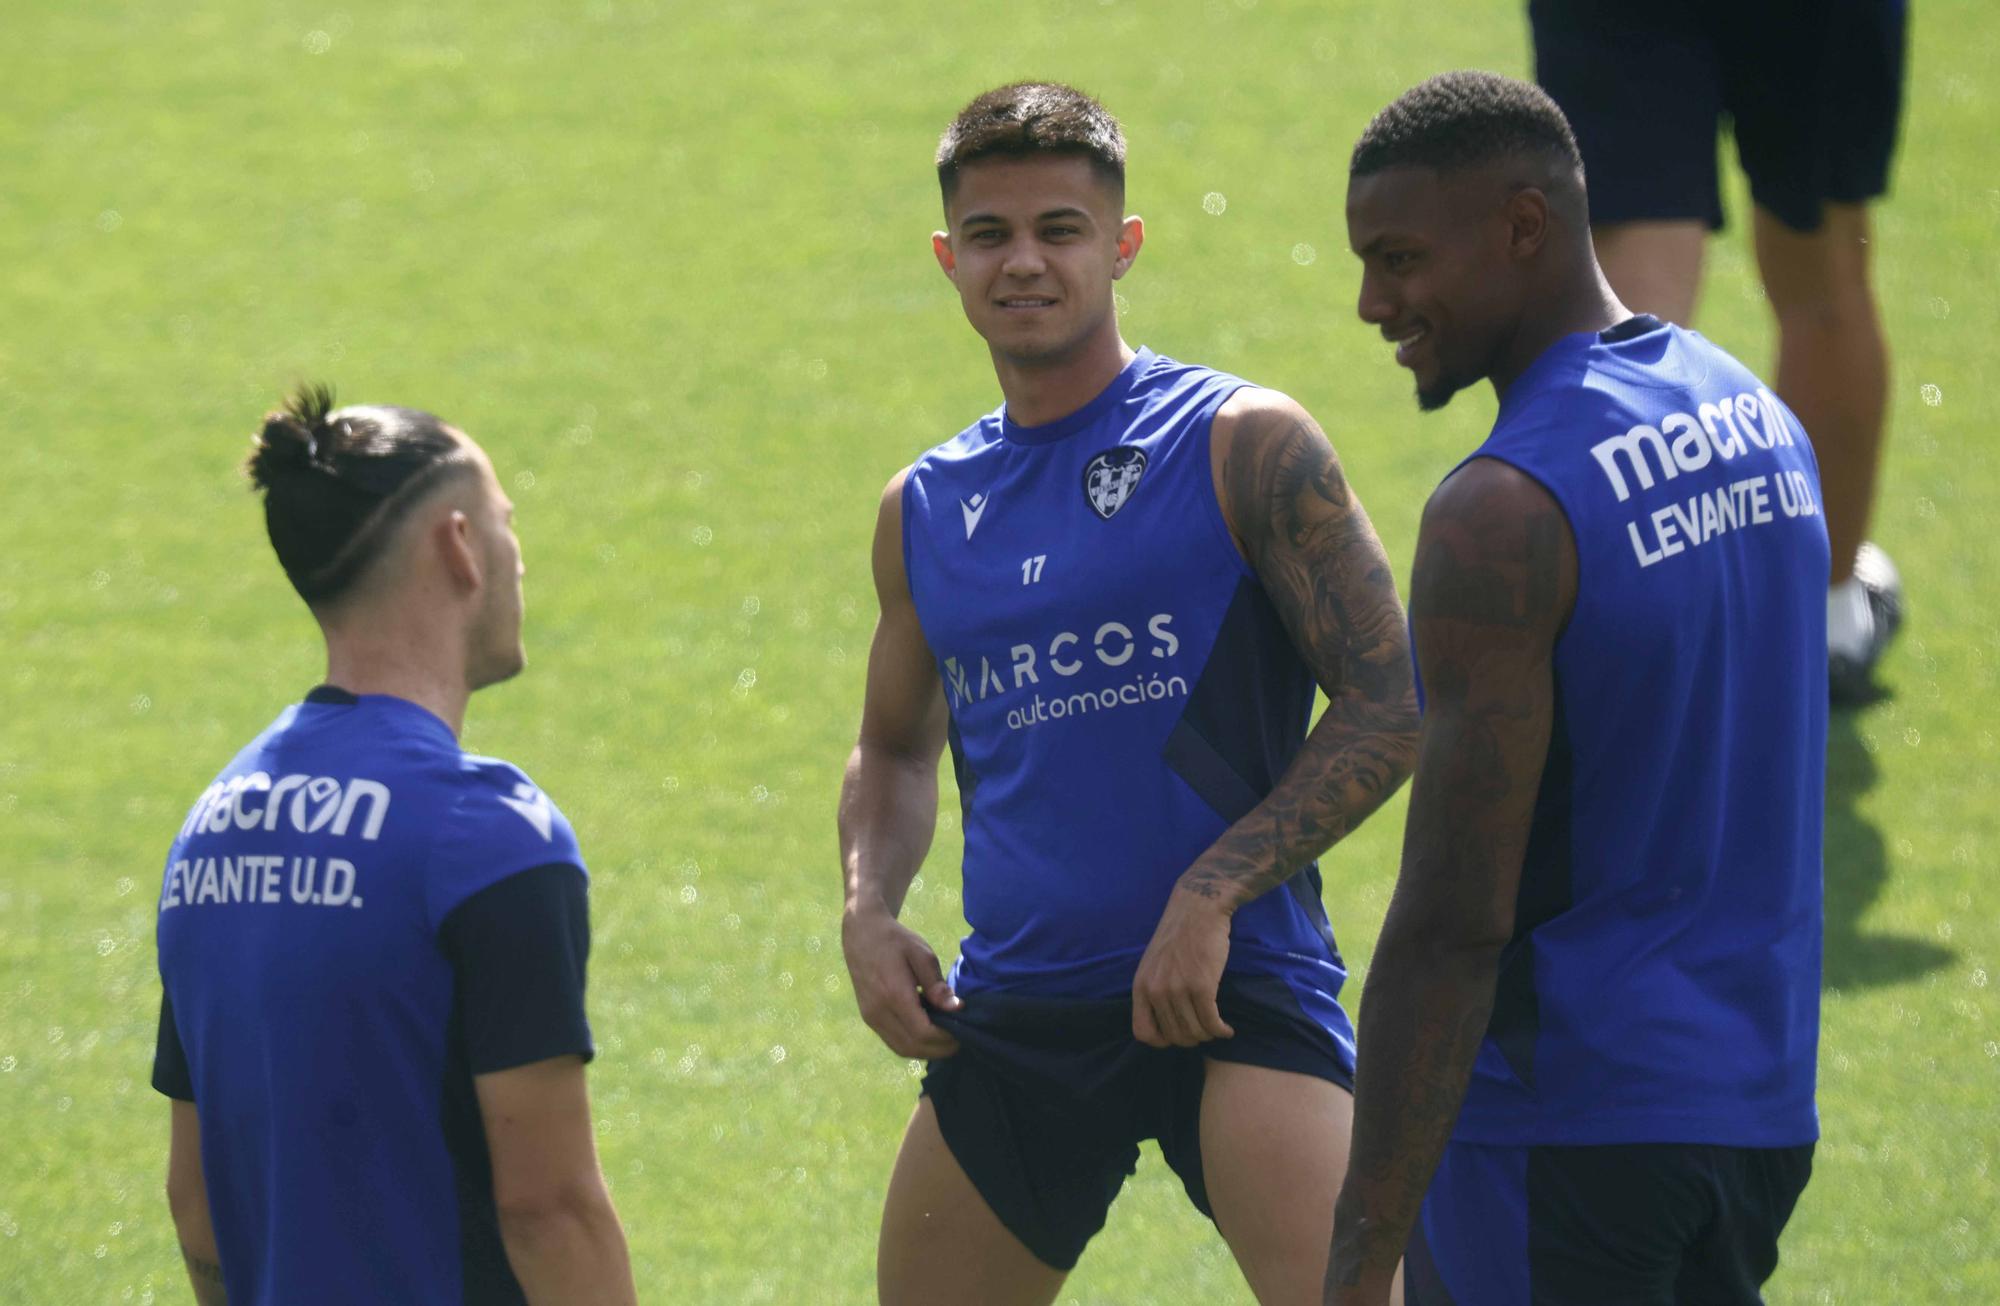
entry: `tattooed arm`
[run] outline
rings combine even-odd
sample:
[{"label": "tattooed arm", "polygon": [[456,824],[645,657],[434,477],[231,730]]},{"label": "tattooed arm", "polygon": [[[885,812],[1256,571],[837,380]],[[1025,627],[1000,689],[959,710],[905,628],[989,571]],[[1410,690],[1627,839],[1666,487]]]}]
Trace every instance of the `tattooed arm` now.
[{"label": "tattooed arm", "polygon": [[1215,418],[1211,452],[1218,495],[1232,534],[1330,703],[1276,787],[1183,873],[1135,978],[1134,1036],[1156,1046],[1187,1046],[1233,1033],[1220,1016],[1214,999],[1227,955],[1230,918],[1238,908],[1287,880],[1371,814],[1407,777],[1415,753],[1416,715],[1406,631],[1387,558],[1325,435],[1300,405],[1277,392],[1247,388],[1227,400]]},{"label": "tattooed arm", "polygon": [[175,1099],[171,1103],[167,1188],[169,1207],[198,1306],[226,1306],[227,1299],[200,1157],[200,1128],[194,1102]]},{"label": "tattooed arm", "polygon": [[1451,1132],[1493,1006],[1499,955],[1511,936],[1522,861],[1553,723],[1553,648],[1574,602],[1577,561],[1566,520],[1549,494],[1525,474],[1481,458],[1450,477],[1432,498],[1420,530],[1411,604],[1416,648],[1427,696],[1400,876],[1368,974],[1361,1010],[1354,1133],[1346,1179],[1338,1202],[1325,1301],[1383,1304],[1426,1189]]}]

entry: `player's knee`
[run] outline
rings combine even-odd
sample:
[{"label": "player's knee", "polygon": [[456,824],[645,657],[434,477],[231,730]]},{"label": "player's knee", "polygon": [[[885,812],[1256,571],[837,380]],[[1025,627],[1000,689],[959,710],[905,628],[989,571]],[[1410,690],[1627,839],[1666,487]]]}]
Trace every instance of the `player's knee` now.
[{"label": "player's knee", "polygon": [[1839,325],[1872,321],[1875,313],[1869,263],[1869,234],[1864,215],[1830,205],[1820,228],[1810,233],[1795,232],[1760,212],[1757,244],[1759,265],[1765,292],[1782,324],[1789,319],[1805,324]]}]

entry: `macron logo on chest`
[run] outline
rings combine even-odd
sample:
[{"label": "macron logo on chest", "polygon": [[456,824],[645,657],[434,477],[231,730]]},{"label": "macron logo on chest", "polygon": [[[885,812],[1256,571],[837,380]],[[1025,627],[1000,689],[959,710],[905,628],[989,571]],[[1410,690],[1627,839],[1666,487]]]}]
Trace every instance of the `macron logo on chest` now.
[{"label": "macron logo on chest", "polygon": [[969,542],[979,524],[984,512],[990,501],[989,497],[983,494],[974,494],[968,499],[961,500],[961,509],[965,530],[965,537]]},{"label": "macron logo on chest", "polygon": [[527,821],[546,842],[552,841],[553,810],[546,795],[527,782],[515,785],[514,796],[501,796],[499,800]]}]

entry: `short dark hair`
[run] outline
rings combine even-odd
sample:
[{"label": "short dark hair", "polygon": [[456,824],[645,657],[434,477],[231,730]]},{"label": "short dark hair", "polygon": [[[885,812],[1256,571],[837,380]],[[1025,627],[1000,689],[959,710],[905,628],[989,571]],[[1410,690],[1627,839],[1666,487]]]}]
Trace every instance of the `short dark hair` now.
[{"label": "short dark hair", "polygon": [[267,532],[289,580],[308,605],[331,603],[347,591],[380,551],[396,523],[431,489],[476,467],[468,444],[428,411],[389,406],[334,407],[334,391],[326,384],[307,384],[295,389],[281,409],[267,414],[244,466],[250,481],[263,492]]},{"label": "short dark hair", "polygon": [[1350,176],[1369,175],[1397,165],[1414,165],[1446,171],[1479,166],[1522,155],[1538,155],[1581,174],[1582,162],[1570,124],[1556,103],[1539,87],[1523,81],[1483,71],[1457,71],[1436,75],[1406,92],[1374,117],[1355,144],[1350,163]]},{"label": "short dark hair", "polygon": [[942,134],[935,161],[944,200],[948,205],[955,191],[960,170],[979,160],[996,157],[1017,158],[1044,155],[1083,157],[1122,196],[1124,190],[1126,147],[1120,124],[1098,100],[1066,84],[1020,81],[981,94],[962,109]]}]

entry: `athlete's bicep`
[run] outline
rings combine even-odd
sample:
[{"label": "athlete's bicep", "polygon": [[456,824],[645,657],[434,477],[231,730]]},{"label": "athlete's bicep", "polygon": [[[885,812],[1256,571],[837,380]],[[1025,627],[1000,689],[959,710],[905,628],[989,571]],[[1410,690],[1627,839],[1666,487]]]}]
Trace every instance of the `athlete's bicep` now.
[{"label": "athlete's bicep", "polygon": [[872,549],[872,570],[880,610],[870,649],[860,737],[861,744],[935,764],[944,744],[947,718],[942,686],[934,658],[922,630],[910,590],[904,559],[902,496],[907,471],[892,478],[882,497]]},{"label": "athlete's bicep", "polygon": [[201,1128],[194,1103],[177,1099],[171,1103],[168,1160],[167,1191],[170,1213],[198,1304],[226,1302],[226,1292],[201,1156]]},{"label": "athlete's bicep", "polygon": [[172,1204],[185,1215],[197,1204],[206,1209],[206,1189],[201,1157],[201,1133],[198,1113],[193,1102],[175,1099],[170,1106],[167,1186]]},{"label": "athlete's bicep", "polygon": [[448,915],[440,929],[440,943],[455,969],[457,1014],[488,1145],[495,1201],[505,1233],[511,1218],[584,1210],[603,1201],[584,1065],[594,1052],[584,1012],[585,964],[588,951],[587,898],[583,871],[573,864],[548,864],[508,876],[471,895]]},{"label": "athlete's bicep", "polygon": [[1411,694],[1407,630],[1388,558],[1326,435],[1300,404],[1277,392],[1246,388],[1224,404],[1216,419],[1218,493],[1232,532],[1308,666],[1329,696],[1348,689],[1376,702],[1404,704]]},{"label": "athlete's bicep", "polygon": [[1411,621],[1426,700],[1406,835],[1403,868],[1391,909],[1398,925],[1440,943],[1499,946],[1511,935],[1520,872],[1555,714],[1554,648],[1576,594],[1576,554],[1565,516],[1545,488],[1510,467],[1478,459],[1447,480],[1425,510],[1412,582]]},{"label": "athlete's bicep", "polygon": [[601,1182],[595,1147],[586,1077],[581,1058],[561,1056],[473,1077],[491,1160],[495,1201],[502,1211],[538,1209],[565,1203],[578,1193],[596,1193]]}]

